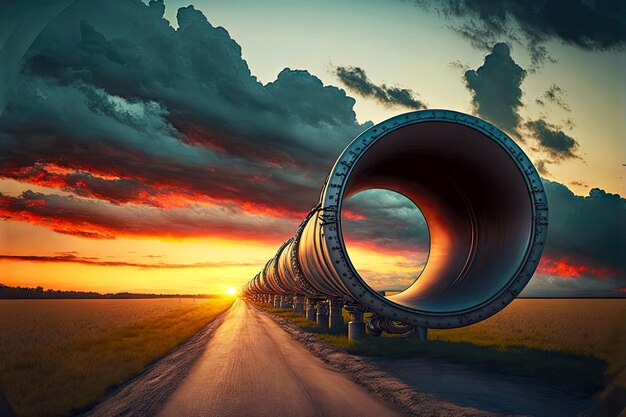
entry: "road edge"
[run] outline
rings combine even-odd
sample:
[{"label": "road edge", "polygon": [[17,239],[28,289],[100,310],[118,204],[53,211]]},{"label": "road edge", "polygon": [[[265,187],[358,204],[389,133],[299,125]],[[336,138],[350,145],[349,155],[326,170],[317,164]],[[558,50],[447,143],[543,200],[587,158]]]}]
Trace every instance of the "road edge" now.
[{"label": "road edge", "polygon": [[199,331],[186,341],[172,350],[164,356],[148,365],[142,372],[133,378],[113,388],[94,403],[70,415],[74,417],[129,417],[136,416],[149,417],[156,416],[161,409],[165,402],[187,375],[196,361],[204,351],[207,344],[236,303],[236,300],[226,309],[210,321]]}]

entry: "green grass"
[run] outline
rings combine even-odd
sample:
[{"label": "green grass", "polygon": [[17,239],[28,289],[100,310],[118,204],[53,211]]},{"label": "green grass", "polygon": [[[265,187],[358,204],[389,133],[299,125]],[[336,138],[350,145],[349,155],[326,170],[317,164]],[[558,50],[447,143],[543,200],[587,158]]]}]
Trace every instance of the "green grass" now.
[{"label": "green grass", "polygon": [[[306,320],[303,315],[287,310],[275,309],[259,305],[266,311],[288,320],[306,331],[314,334],[320,339],[351,354],[358,355],[397,358],[413,358],[417,357],[438,358],[503,373],[542,379],[546,381],[566,384],[573,389],[589,396],[602,390],[606,383],[607,359],[588,354],[575,353],[559,350],[550,345],[551,349],[542,349],[535,347],[538,343],[534,340],[531,347],[517,344],[506,344],[506,337],[500,332],[486,330],[480,333],[479,344],[459,340],[459,332],[451,332],[451,336],[457,340],[445,340],[445,331],[435,331],[436,339],[423,343],[411,338],[392,336],[375,337],[369,336],[364,341],[348,341],[345,331],[340,334],[329,334],[322,331],[314,322]],[[344,323],[351,319],[344,309]],[[471,336],[475,336],[475,331],[465,331]],[[561,343],[570,343],[562,340]]]},{"label": "green grass", "polygon": [[[130,324],[99,332],[88,337],[64,338],[64,334],[47,332],[44,327],[40,326],[42,334],[35,334],[31,331],[19,336],[22,327],[29,328],[29,323],[20,323],[20,318],[16,316],[13,331],[17,336],[10,340],[20,341],[21,346],[3,346],[2,352],[11,352],[0,357],[0,387],[18,416],[61,416],[88,405],[104,394],[107,389],[130,379],[141,372],[148,364],[161,357],[197,332],[232,303],[233,298],[216,298],[209,301],[157,313],[144,320],[132,322],[134,317],[128,316]],[[51,318],[33,315],[33,320],[43,323]],[[73,326],[70,316],[62,315],[66,326]],[[73,314],[79,316],[89,306],[84,305]],[[34,338],[30,344],[23,343],[26,337]],[[32,308],[38,308],[34,302]],[[40,343],[45,339],[49,343]]]},{"label": "green grass", "polygon": [[310,332],[318,333],[323,330],[317,326],[316,322],[312,321],[306,319],[303,314],[293,312],[292,310],[286,309],[273,308],[268,306],[264,304],[257,304],[257,308],[258,307],[267,312],[275,315],[285,319],[298,326]]}]

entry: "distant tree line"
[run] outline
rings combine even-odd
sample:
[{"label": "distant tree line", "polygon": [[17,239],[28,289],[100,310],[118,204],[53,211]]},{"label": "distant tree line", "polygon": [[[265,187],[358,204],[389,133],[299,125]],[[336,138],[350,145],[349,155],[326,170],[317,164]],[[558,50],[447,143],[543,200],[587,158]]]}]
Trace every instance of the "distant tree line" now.
[{"label": "distant tree line", "polygon": [[45,289],[40,286],[34,288],[17,286],[17,287],[8,286],[0,283],[0,299],[128,299],[151,298],[210,298],[216,296],[208,294],[152,294],[123,292],[102,294],[95,292],[74,291],[70,290],[66,291],[49,289]]}]

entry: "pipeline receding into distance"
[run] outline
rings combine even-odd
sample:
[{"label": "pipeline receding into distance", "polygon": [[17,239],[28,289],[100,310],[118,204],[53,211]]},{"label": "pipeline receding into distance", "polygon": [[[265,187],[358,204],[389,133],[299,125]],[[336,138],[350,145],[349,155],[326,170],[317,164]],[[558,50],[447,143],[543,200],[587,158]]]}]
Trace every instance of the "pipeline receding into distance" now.
[{"label": "pipeline receding into distance", "polygon": [[[242,294],[258,301],[287,303],[299,311],[317,308],[317,315],[327,320],[326,311],[330,305],[331,326],[344,305],[361,324],[363,311],[375,313],[369,325],[370,333],[388,332],[410,334],[417,328],[454,328],[476,323],[500,311],[516,297],[530,280],[539,262],[547,232],[547,201],[541,180],[531,161],[509,136],[488,122],[466,114],[445,110],[425,110],[399,115],[370,128],[352,141],[336,161],[323,186],[319,203],[309,212],[293,236],[283,244],[260,272],[243,287]],[[420,209],[427,223],[430,236],[429,258],[419,278],[408,289],[387,297],[368,286],[350,261],[342,235],[341,220],[342,201],[359,192],[373,188],[390,190],[404,195]]]}]

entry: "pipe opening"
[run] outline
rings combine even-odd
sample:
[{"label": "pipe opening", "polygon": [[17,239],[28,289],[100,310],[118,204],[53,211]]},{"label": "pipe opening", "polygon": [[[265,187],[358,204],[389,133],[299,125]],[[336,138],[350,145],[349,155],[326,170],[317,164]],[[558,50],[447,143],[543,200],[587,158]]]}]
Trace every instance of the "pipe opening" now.
[{"label": "pipe opening", "polygon": [[391,295],[399,293],[410,287],[418,278],[427,262],[430,242],[428,227],[423,214],[412,201],[400,193],[383,189],[369,189],[356,193],[344,201],[341,214],[341,227],[347,254],[362,279],[370,287],[384,295]]},{"label": "pipe opening", "polygon": [[405,196],[420,208],[428,224],[430,236],[430,251],[428,261],[420,277],[403,292],[387,297],[394,303],[427,314],[465,313],[486,304],[511,286],[529,251],[533,221],[532,201],[524,175],[510,155],[496,142],[477,130],[465,125],[438,121],[409,125],[388,133],[375,142],[358,160],[349,175],[342,194],[342,203],[361,191],[376,188],[394,191]]}]

